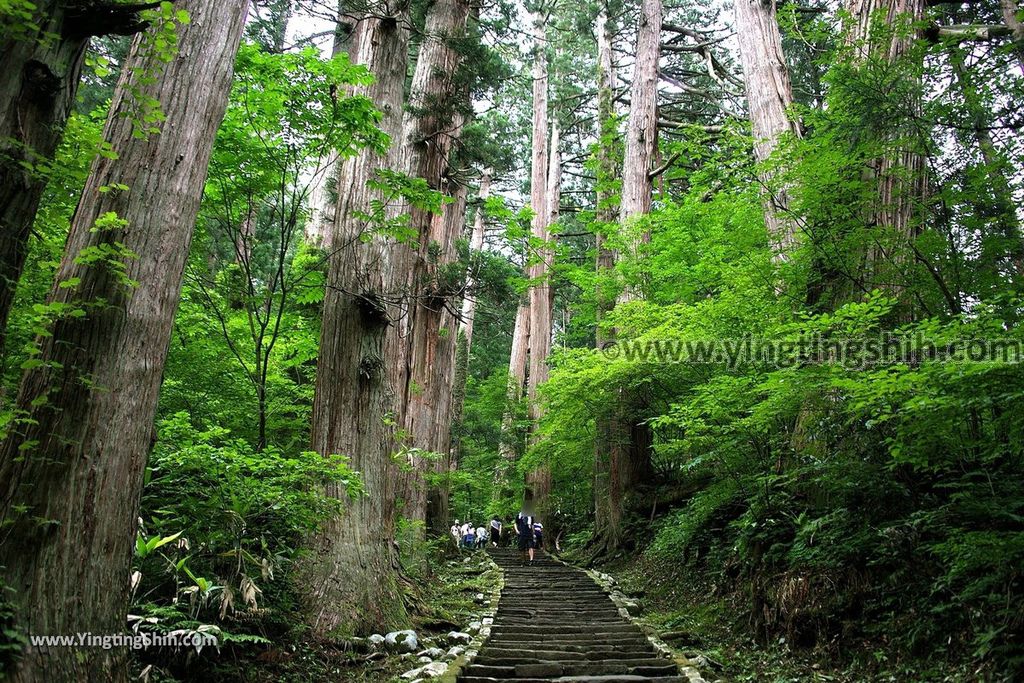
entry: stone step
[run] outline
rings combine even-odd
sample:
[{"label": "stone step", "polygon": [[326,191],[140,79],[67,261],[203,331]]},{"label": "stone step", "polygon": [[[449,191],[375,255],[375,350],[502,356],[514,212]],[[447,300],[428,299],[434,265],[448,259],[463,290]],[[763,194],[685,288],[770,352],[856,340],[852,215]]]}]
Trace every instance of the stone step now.
[{"label": "stone step", "polygon": [[560,677],[556,679],[546,678],[498,678],[479,676],[460,676],[458,680],[462,683],[550,683],[555,680],[559,683],[689,683],[689,679],[680,675],[670,676],[660,676],[654,677],[635,675],[606,675],[602,676],[580,676]]},{"label": "stone step", "polygon": [[536,600],[509,601],[509,604],[500,606],[498,612],[524,611],[533,612],[563,612],[576,611],[586,614],[591,612],[602,613],[612,611],[617,614],[617,608],[609,599],[591,602],[568,602],[560,604],[554,603],[547,599],[539,599]]},{"label": "stone step", "polygon": [[538,639],[520,636],[492,636],[488,642],[492,644],[510,648],[522,648],[526,649],[541,647],[548,649],[561,649],[565,647],[579,648],[584,647],[603,647],[607,646],[620,647],[641,647],[650,648],[651,646],[648,640],[639,633],[633,636],[623,637],[619,636],[609,637],[600,636],[592,637],[557,637]]},{"label": "stone step", "polygon": [[524,650],[520,648],[503,648],[492,646],[487,648],[481,653],[476,661],[480,663],[487,661],[527,660],[550,661],[581,661],[615,659],[629,659],[636,658],[642,654],[649,654],[653,652],[652,648],[643,648],[639,646],[633,649],[612,649],[612,646],[599,649],[592,646],[588,646],[576,649],[547,649],[545,643],[537,650]]},{"label": "stone step", "polygon": [[566,676],[635,675],[644,676],[656,676],[671,675],[679,672],[673,663],[664,660],[649,659],[651,660],[621,661],[550,663],[520,663],[510,666],[496,666],[473,664],[466,670],[466,675],[499,678],[521,678],[525,677],[546,678],[560,678]]},{"label": "stone step", "polygon": [[494,636],[501,634],[530,636],[539,638],[546,635],[558,636],[587,635],[610,635],[615,634],[642,635],[640,629],[636,625],[623,622],[596,625],[592,624],[567,624],[560,626],[555,625],[515,624],[503,625],[496,619],[491,631]]},{"label": "stone step", "polygon": [[[667,660],[658,657],[652,652],[647,653],[617,653],[620,656],[567,659],[559,657],[516,656],[501,658],[480,654],[473,664],[497,667],[514,667],[518,665],[533,664],[552,664],[568,669],[574,666],[609,666],[619,669],[620,665],[627,667],[672,666]],[[565,655],[571,653],[559,653]]]}]

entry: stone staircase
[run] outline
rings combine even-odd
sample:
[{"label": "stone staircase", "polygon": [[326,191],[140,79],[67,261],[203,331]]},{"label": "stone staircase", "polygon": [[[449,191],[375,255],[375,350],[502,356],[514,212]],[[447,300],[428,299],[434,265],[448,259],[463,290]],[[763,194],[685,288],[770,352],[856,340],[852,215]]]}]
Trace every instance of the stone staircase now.
[{"label": "stone staircase", "polygon": [[691,679],[682,675],[673,661],[659,656],[639,628],[621,616],[616,606],[595,582],[583,572],[555,561],[540,551],[532,566],[524,566],[517,551],[510,549],[488,549],[489,553],[504,573],[504,584],[491,632],[475,660],[458,676],[459,683],[495,683],[505,681],[536,683],[555,681],[567,683],[685,683]]}]

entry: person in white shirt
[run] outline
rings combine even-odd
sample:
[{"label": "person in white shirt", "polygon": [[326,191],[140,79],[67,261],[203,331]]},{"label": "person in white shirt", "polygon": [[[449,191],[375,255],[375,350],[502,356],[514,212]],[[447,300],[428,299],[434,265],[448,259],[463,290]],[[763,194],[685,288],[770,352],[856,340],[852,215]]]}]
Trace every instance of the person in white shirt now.
[{"label": "person in white shirt", "polygon": [[475,531],[476,537],[476,548],[478,549],[484,547],[487,537],[487,530],[482,526],[478,526]]},{"label": "person in white shirt", "polygon": [[459,520],[456,519],[454,523],[450,528],[450,533],[456,546],[459,546],[461,537]]}]

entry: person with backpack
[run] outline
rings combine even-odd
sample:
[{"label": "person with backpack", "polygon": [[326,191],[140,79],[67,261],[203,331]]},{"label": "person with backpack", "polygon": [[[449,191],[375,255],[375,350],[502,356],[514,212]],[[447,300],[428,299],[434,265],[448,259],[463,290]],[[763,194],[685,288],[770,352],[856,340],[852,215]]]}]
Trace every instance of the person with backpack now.
[{"label": "person with backpack", "polygon": [[522,511],[517,516],[515,522],[515,529],[518,539],[518,548],[523,557],[524,563],[528,554],[530,564],[532,565],[534,558],[536,543],[535,545],[533,528],[534,522],[534,517]]},{"label": "person with backpack", "polygon": [[500,518],[495,514],[490,523],[490,536],[489,534],[490,541],[493,547],[498,547],[501,538],[502,528],[503,526]]},{"label": "person with backpack", "polygon": [[471,549],[475,544],[474,527],[471,522],[466,521],[461,528],[462,544],[462,548]]}]

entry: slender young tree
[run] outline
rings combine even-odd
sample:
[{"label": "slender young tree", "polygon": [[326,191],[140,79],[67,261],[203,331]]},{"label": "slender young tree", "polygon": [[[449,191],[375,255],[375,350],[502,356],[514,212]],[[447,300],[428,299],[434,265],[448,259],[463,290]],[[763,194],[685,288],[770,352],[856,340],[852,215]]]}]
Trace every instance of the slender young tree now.
[{"label": "slender young tree", "polygon": [[[166,63],[143,36],[134,41],[111,106],[104,134],[119,156],[96,160],[73,219],[66,248],[47,307],[56,316],[51,335],[37,340],[40,352],[20,384],[17,426],[0,448],[0,484],[4,532],[0,539],[4,580],[11,588],[19,626],[31,634],[115,633],[124,630],[128,597],[128,575],[146,459],[150,445],[159,389],[188,252],[215,134],[225,109],[248,0],[185,0],[179,7],[189,13],[192,23],[179,25],[179,54]],[[125,650],[59,648],[46,653],[30,650],[18,661],[10,679],[17,681],[123,680],[127,675]],[[159,100],[166,120],[158,134],[138,135],[137,104],[142,98]]]},{"label": "slender young tree", "polygon": [[[755,140],[754,145],[755,155],[759,162],[767,159],[785,134],[800,135],[799,125],[787,113],[793,102],[792,88],[782,48],[782,40],[776,16],[775,0],[734,0],[736,32],[743,73],[748,109]],[[771,174],[761,177],[765,188],[764,211],[766,224],[773,247],[774,258],[783,261],[796,245],[795,224],[785,216],[789,202],[785,188],[773,188]]]},{"label": "slender young tree", "polygon": [[[338,630],[360,633],[406,624],[407,617],[398,583],[397,558],[391,542],[394,532],[396,467],[392,463],[396,393],[387,369],[404,361],[404,344],[397,330],[401,313],[397,295],[405,285],[405,272],[394,256],[394,245],[383,236],[367,237],[366,215],[375,215],[374,205],[391,201],[386,192],[368,184],[381,168],[397,168],[401,162],[401,146],[394,143],[384,156],[368,148],[342,162],[336,217],[332,234],[312,419],[312,446],[321,455],[341,454],[349,457],[353,468],[361,473],[365,495],[348,501],[344,487],[333,485],[326,492],[347,502],[344,514],[331,520],[309,543],[311,552],[300,572],[308,623],[315,632],[323,634]],[[375,76],[373,84],[355,90],[373,101],[383,114],[379,126],[394,141],[401,139],[408,46],[408,4],[398,4],[359,22],[359,59]]]},{"label": "slender young tree", "polygon": [[1000,0],[1000,6],[1002,15],[1006,24],[1011,30],[1014,43],[1014,48],[1023,74],[1024,72],[1024,20],[1022,20],[1020,7],[1016,0]]},{"label": "slender young tree", "polygon": [[980,101],[974,75],[965,63],[964,54],[958,46],[949,51],[948,58],[970,122],[971,134],[984,163],[984,171],[989,181],[991,199],[986,201],[979,196],[976,200],[980,214],[992,216],[1002,243],[992,248],[983,242],[981,257],[983,267],[995,271],[996,278],[1000,280],[999,270],[1004,267],[1003,257],[1008,257],[1012,270],[1018,278],[1024,276],[1024,249],[1013,189],[1008,173],[1012,165],[993,138],[991,133],[992,121],[991,110]]},{"label": "slender young tree", "polygon": [[159,2],[145,3],[106,4],[101,9],[86,1],[36,0],[30,22],[11,12],[0,16],[0,126],[0,354],[4,353],[6,324],[28,252],[31,229],[48,176],[46,165],[52,160],[75,100],[88,45],[92,36],[134,34],[147,26],[141,11],[159,6]]}]

